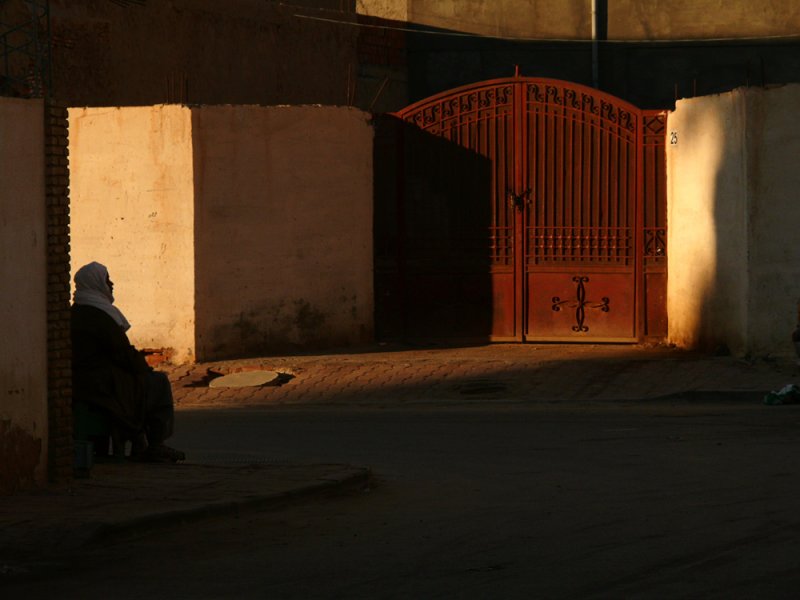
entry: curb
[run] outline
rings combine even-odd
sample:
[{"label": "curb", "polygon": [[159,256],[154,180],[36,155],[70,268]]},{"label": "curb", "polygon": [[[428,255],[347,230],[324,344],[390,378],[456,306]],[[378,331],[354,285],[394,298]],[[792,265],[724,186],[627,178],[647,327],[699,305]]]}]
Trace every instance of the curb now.
[{"label": "curb", "polygon": [[119,522],[102,524],[89,533],[80,545],[84,546],[138,536],[143,533],[223,516],[239,515],[245,512],[263,509],[272,509],[307,500],[315,496],[342,492],[354,488],[368,487],[374,476],[369,468],[360,468],[355,472],[345,473],[341,476],[334,476],[287,491],[246,497],[240,500],[216,502],[163,512],[158,512],[136,517]]},{"label": "curb", "polygon": [[743,403],[757,405],[763,405],[763,400],[770,390],[763,391],[757,390],[687,390],[653,398],[652,401],[682,401],[690,403]]}]

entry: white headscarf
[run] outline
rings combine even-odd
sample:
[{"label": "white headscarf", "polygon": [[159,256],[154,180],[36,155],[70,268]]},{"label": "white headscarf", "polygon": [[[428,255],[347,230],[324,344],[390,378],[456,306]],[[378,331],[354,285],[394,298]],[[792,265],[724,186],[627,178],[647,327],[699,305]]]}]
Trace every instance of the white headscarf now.
[{"label": "white headscarf", "polygon": [[108,270],[103,264],[92,262],[78,269],[74,277],[75,289],[73,300],[74,304],[92,306],[106,312],[125,332],[130,328],[130,324],[120,310],[113,305],[114,299],[112,291],[108,284]]}]

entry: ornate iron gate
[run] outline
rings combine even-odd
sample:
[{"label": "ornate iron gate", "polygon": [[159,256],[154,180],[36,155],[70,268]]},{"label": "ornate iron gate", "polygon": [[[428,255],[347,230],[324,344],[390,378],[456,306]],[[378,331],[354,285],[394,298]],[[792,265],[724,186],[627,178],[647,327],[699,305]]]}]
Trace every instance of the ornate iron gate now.
[{"label": "ornate iron gate", "polygon": [[[400,111],[394,115],[417,131],[402,136],[398,182],[401,189],[397,215],[404,224],[397,242],[412,251],[400,259],[400,287],[436,296],[437,281],[455,282],[463,291],[492,316],[485,334],[494,341],[633,341],[666,333],[665,311],[666,209],[664,200],[663,145],[664,113],[645,112],[619,99],[590,88],[564,81],[516,77],[473,84],[426,99]],[[439,147],[438,188],[462,186],[454,201],[479,196],[477,201],[466,201],[460,210],[474,215],[442,219],[436,192],[421,196],[419,182],[431,156],[420,150],[432,135],[445,143]],[[438,256],[439,272],[421,255],[427,247]],[[459,323],[452,323],[449,337],[459,337]],[[442,163],[441,153],[455,156],[450,165]],[[458,314],[456,301],[443,313]],[[403,310],[414,304],[404,292]],[[480,291],[480,272],[484,273],[485,294]],[[422,232],[424,220],[436,227]],[[424,302],[410,317],[425,311]],[[462,323],[469,330],[468,309]],[[436,310],[433,301],[427,310]]]}]

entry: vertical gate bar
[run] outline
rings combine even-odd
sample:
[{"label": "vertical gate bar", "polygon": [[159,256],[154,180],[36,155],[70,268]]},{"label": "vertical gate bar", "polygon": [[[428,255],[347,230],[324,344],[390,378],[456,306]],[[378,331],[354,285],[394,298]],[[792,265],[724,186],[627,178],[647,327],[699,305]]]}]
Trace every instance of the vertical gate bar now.
[{"label": "vertical gate bar", "polygon": [[[600,139],[600,154],[603,158],[600,168],[600,177],[601,181],[600,194],[604,199],[600,204],[600,216],[601,238],[599,243],[601,247],[605,243],[605,247],[600,254],[605,261],[610,260],[611,241],[609,237],[611,233],[610,227],[611,223],[609,219],[611,194],[611,130],[612,125],[604,125],[602,131],[602,135]],[[605,236],[605,242],[602,240]]]},{"label": "vertical gate bar", "polygon": [[545,206],[544,224],[548,232],[547,241],[547,249],[546,256],[547,260],[552,260],[555,232],[553,215],[555,208],[553,193],[553,160],[552,147],[553,125],[552,108],[549,102],[546,101],[544,108],[543,119],[543,143],[541,151],[542,155],[542,159],[543,173],[542,177],[545,184],[544,190],[545,198],[544,206]]},{"label": "vertical gate bar", "polygon": [[580,251],[580,238],[576,236],[576,228],[580,226],[581,206],[582,196],[584,192],[583,177],[583,161],[585,126],[585,117],[582,110],[576,115],[577,123],[577,129],[575,137],[577,146],[575,152],[573,179],[575,188],[572,204],[573,210],[573,217],[570,226],[570,234],[572,238],[572,258],[574,261]]},{"label": "vertical gate bar", "polygon": [[[620,125],[616,125],[614,135],[611,136],[611,143],[610,158],[612,165],[612,171],[613,177],[609,188],[611,197],[609,201],[611,215],[609,221],[618,227],[619,186],[620,178],[620,170],[619,153],[622,140],[621,139],[622,134]],[[619,251],[621,230],[615,229],[608,232],[609,238],[613,235],[613,248],[609,239],[608,258],[613,258],[615,263],[619,263]]]},{"label": "vertical gate bar", "polygon": [[[527,212],[523,206],[522,210],[513,209],[515,250],[517,256],[514,273],[515,285],[515,322],[514,333],[519,340],[524,341],[528,326],[526,313],[527,309],[525,299],[528,293],[527,256],[525,240],[525,219]],[[513,101],[514,175],[515,194],[521,193],[523,162],[523,133],[525,129],[525,113],[524,106],[525,96],[523,83],[514,83],[512,89]]]},{"label": "vertical gate bar", "polygon": [[627,182],[626,178],[629,172],[628,165],[628,151],[629,141],[620,127],[616,154],[616,158],[618,166],[617,173],[618,180],[615,190],[614,210],[616,214],[616,223],[617,229],[615,230],[616,242],[616,246],[613,255],[615,264],[620,264],[627,267],[629,263],[628,256],[628,238],[627,229],[622,222],[622,216],[628,203],[627,198]]},{"label": "vertical gate bar", "polygon": [[566,129],[565,116],[566,107],[562,106],[559,110],[559,116],[557,122],[557,134],[556,139],[557,147],[557,160],[556,164],[557,168],[556,191],[556,201],[558,209],[557,216],[558,236],[559,234],[556,256],[559,262],[563,262],[564,250],[565,200],[565,179],[566,163],[565,140]]},{"label": "vertical gate bar", "polygon": [[573,145],[574,127],[573,120],[574,116],[570,109],[569,114],[565,113],[565,153],[564,157],[565,165],[564,188],[564,250],[563,257],[565,262],[569,260],[573,247],[571,233],[568,229],[572,218],[573,186],[574,167],[573,162],[574,157],[573,152]]},{"label": "vertical gate bar", "polygon": [[497,191],[501,194],[498,206],[503,218],[504,233],[508,256],[507,266],[511,267],[512,290],[514,290],[515,264],[521,258],[516,256],[516,249],[514,245],[513,212],[509,206],[507,199],[507,191],[509,186],[513,181],[513,173],[514,169],[512,152],[513,148],[514,112],[514,98],[512,97],[511,111],[507,112],[503,121],[502,136],[502,144],[498,149],[503,155],[503,181],[502,188]]},{"label": "vertical gate bar", "polygon": [[495,265],[500,262],[500,258],[505,255],[501,253],[500,238],[501,227],[503,226],[503,215],[498,204],[497,195],[500,188],[503,174],[499,168],[503,162],[499,160],[501,155],[499,149],[500,140],[502,139],[502,133],[504,119],[500,119],[500,113],[497,105],[495,105],[494,110],[495,125],[488,127],[487,131],[489,152],[498,159],[492,163],[492,186],[491,209],[491,221],[493,228],[491,231],[492,239],[494,246],[494,259],[492,264]]},{"label": "vertical gate bar", "polygon": [[549,187],[550,191],[549,195],[551,204],[551,213],[550,217],[552,229],[553,240],[551,254],[551,261],[558,255],[558,240],[559,232],[558,227],[559,221],[558,208],[559,210],[558,201],[559,193],[558,184],[557,165],[559,153],[558,142],[558,105],[553,105],[549,118],[548,166],[548,179],[551,183]]},{"label": "vertical gate bar", "polygon": [[[592,221],[594,229],[591,233],[593,237],[598,235],[601,224],[600,220],[602,204],[603,182],[603,174],[606,158],[602,151],[605,134],[603,119],[599,117],[597,119],[597,127],[595,133],[595,140],[593,162],[594,167],[593,180]],[[597,260],[599,252],[598,241],[596,238],[589,242],[593,248],[592,255],[593,259]]]},{"label": "vertical gate bar", "polygon": [[587,217],[587,211],[590,206],[592,187],[592,163],[593,133],[591,122],[591,115],[587,115],[586,135],[584,153],[584,194],[582,199],[581,222],[580,234],[581,238],[581,250],[580,259],[584,260],[586,251],[586,240],[584,234],[586,225],[589,225]]},{"label": "vertical gate bar", "polygon": [[496,147],[497,138],[496,133],[500,123],[497,103],[492,109],[492,122],[496,125],[493,127],[487,124],[487,128],[484,142],[486,154],[496,158],[491,161],[492,178],[490,191],[491,195],[490,217],[489,222],[490,229],[488,233],[490,248],[490,268],[496,264],[500,255],[498,252],[499,248],[498,243],[499,228],[500,224],[496,198],[497,182],[498,178],[497,167],[499,163]]},{"label": "vertical gate bar", "polygon": [[639,110],[634,117],[636,125],[635,137],[636,159],[636,187],[634,220],[634,245],[635,251],[634,268],[635,278],[634,282],[635,288],[635,329],[634,333],[637,340],[641,341],[644,329],[644,268],[643,261],[644,257],[643,238],[644,231],[643,208],[644,192],[643,169],[644,132],[643,119],[643,111]]},{"label": "vertical gate bar", "polygon": [[626,214],[631,215],[626,226],[631,233],[630,238],[630,248],[627,252],[626,264],[631,264],[636,265],[636,232],[638,215],[641,213],[643,188],[639,188],[639,175],[641,167],[641,136],[638,129],[634,135],[632,144],[629,149],[630,159],[629,173],[634,175],[629,177],[630,183],[630,190],[626,197]]},{"label": "vertical gate bar", "polygon": [[656,195],[657,168],[656,159],[656,148],[650,144],[647,134],[645,134],[644,145],[646,171],[645,172],[645,197],[644,208],[646,212],[645,225],[646,228],[656,228],[658,225],[657,213],[658,215],[658,199]]},{"label": "vertical gate bar", "polygon": [[[616,204],[618,214],[620,210],[620,207],[626,204],[627,191],[628,165],[628,145],[627,140],[621,138],[619,142],[618,153],[619,173],[619,177],[617,185],[617,200]],[[616,252],[617,263],[622,262],[626,265],[628,264],[627,258],[621,254],[619,247]],[[627,231],[620,231],[619,234],[621,236],[625,235],[625,238],[620,237],[620,240],[627,238]]]},{"label": "vertical gate bar", "polygon": [[541,155],[539,160],[542,170],[544,201],[544,207],[543,224],[547,233],[545,260],[552,260],[555,234],[554,221],[554,213],[555,207],[553,195],[553,159],[552,148],[553,126],[552,107],[546,96],[542,114],[542,128],[543,128]]},{"label": "vertical gate bar", "polygon": [[[506,155],[506,188],[512,186],[515,178],[516,167],[515,162],[515,150],[517,122],[519,118],[517,114],[516,95],[513,95],[512,101],[510,118],[506,128],[506,142],[504,147],[504,151]],[[508,239],[514,255],[515,259],[512,263],[512,277],[515,287],[518,283],[515,278],[517,277],[515,269],[518,261],[525,261],[525,256],[517,256],[518,252],[515,245],[516,241],[515,222],[515,211],[508,201],[505,195],[503,198],[503,205],[506,215],[508,231]],[[515,310],[518,308],[515,300]]]},{"label": "vertical gate bar", "polygon": [[529,162],[534,168],[536,181],[537,195],[540,200],[537,207],[536,214],[535,231],[537,236],[536,253],[536,260],[537,264],[546,257],[547,233],[547,225],[546,221],[547,207],[546,191],[544,187],[543,152],[543,137],[545,129],[543,121],[544,102],[537,102],[533,107],[534,123],[533,127],[534,143],[530,145],[534,148],[534,155]]},{"label": "vertical gate bar", "polygon": [[[496,185],[494,202],[495,210],[498,216],[498,224],[505,228],[502,230],[498,229],[496,235],[501,235],[501,231],[504,233],[510,233],[509,226],[509,218],[505,193],[508,186],[509,176],[508,153],[506,152],[507,144],[507,134],[509,125],[507,117],[502,120],[502,126],[495,129],[495,151],[499,157],[502,153],[503,159],[499,164],[495,166],[495,170],[498,174],[498,180]],[[514,258],[513,247],[510,243],[510,239],[506,237],[505,244],[509,244],[508,253],[509,264],[513,265]]]},{"label": "vertical gate bar", "polygon": [[598,160],[597,143],[596,119],[592,116],[593,122],[591,132],[590,160],[589,164],[590,174],[589,172],[590,183],[589,194],[586,209],[587,212],[586,217],[588,227],[586,231],[587,259],[590,260],[594,257],[591,247],[591,235],[592,229],[595,225],[594,215],[594,211],[596,204],[595,200],[597,192],[597,175],[598,171],[597,164]]}]

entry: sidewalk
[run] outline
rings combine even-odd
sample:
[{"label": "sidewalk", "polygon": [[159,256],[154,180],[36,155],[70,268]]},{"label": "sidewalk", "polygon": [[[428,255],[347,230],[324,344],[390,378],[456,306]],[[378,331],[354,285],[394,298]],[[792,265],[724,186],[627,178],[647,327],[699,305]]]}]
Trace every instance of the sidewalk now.
[{"label": "sidewalk", "polygon": [[[177,409],[246,408],[336,406],[386,407],[421,406],[450,407],[507,403],[517,405],[653,402],[670,401],[731,401],[759,404],[765,393],[797,380],[798,369],[793,361],[749,361],[687,353],[664,347],[507,345],[420,349],[381,345],[357,352],[250,359],[165,368],[172,381]],[[204,465],[200,464],[156,465],[96,464],[89,479],[76,479],[70,486],[0,498],[0,574],[25,573],[25,561],[75,550],[86,544],[133,535],[145,530],[257,507],[274,507],[314,494],[367,486],[371,475],[369,469],[342,465]],[[281,373],[278,385],[244,388],[209,388],[207,382],[218,374],[263,368]]]},{"label": "sidewalk", "polygon": [[76,479],[68,486],[56,486],[43,490],[0,498],[0,583],[3,575],[25,574],[25,563],[72,552],[87,544],[136,536],[156,528],[174,526],[210,517],[236,514],[240,511],[261,508],[275,508],[305,499],[348,489],[359,489],[368,485],[371,474],[368,469],[333,464],[311,465],[258,464],[231,466],[191,464],[147,464],[126,462],[94,464],[90,478]]},{"label": "sidewalk", "polygon": [[[761,359],[753,361],[691,353],[665,347],[609,345],[543,345],[499,344],[472,347],[417,349],[388,345],[348,353],[224,361],[170,369],[178,409],[332,405],[351,406],[455,405],[487,402],[521,404],[553,403],[644,402],[673,397],[759,401],[767,391],[776,390],[795,380],[799,371],[793,359]],[[233,389],[210,388],[207,381],[216,375],[252,369],[265,369],[283,374],[281,385]]]}]

